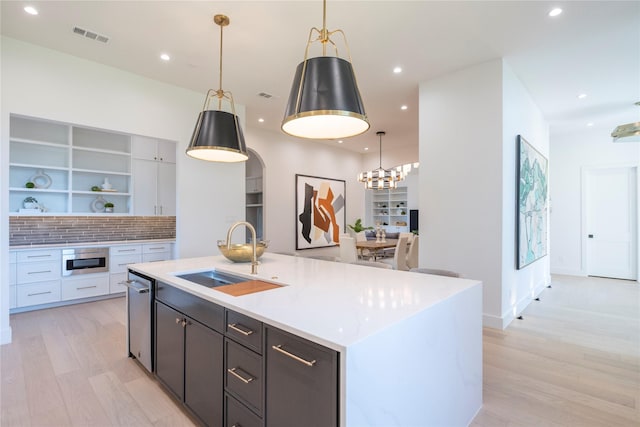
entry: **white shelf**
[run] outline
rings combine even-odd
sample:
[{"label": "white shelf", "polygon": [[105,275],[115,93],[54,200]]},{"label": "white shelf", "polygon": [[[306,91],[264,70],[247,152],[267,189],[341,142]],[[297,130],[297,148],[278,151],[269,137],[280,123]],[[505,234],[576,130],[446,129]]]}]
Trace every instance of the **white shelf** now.
[{"label": "white shelf", "polygon": [[[58,122],[10,115],[10,134],[9,211],[11,215],[26,215],[18,212],[22,206],[24,198],[31,194],[35,196],[39,204],[48,211],[39,215],[81,214],[104,215],[131,214],[131,166],[130,139],[129,135],[91,129]],[[116,199],[117,213],[92,213],[89,202],[98,195]],[[30,189],[22,186],[40,171],[51,178],[50,187]],[[120,192],[92,192],[91,187],[102,185],[104,178],[109,178],[113,186]]]}]

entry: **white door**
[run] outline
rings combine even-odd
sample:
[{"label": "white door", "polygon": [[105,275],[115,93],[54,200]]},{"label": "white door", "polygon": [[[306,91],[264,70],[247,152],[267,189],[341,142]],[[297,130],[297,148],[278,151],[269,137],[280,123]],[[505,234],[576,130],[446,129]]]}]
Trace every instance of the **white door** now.
[{"label": "white door", "polygon": [[149,216],[158,214],[157,199],[156,201],[157,191],[157,169],[158,162],[138,159],[132,159],[133,190],[133,208],[134,215],[141,216]]},{"label": "white door", "polygon": [[158,167],[157,196],[158,210],[157,214],[167,216],[176,216],[176,164],[172,163],[164,163],[160,162],[156,164]]},{"label": "white door", "polygon": [[589,170],[586,175],[587,253],[587,275],[624,279],[637,280],[637,171],[636,167],[618,167],[616,168],[594,168]]}]

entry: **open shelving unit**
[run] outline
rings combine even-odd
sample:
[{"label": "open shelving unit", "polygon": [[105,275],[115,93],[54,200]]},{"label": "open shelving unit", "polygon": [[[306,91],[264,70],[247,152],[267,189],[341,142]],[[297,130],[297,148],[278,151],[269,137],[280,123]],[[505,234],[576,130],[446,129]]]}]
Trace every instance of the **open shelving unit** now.
[{"label": "open shelving unit", "polygon": [[[33,211],[21,211],[24,207],[24,200],[28,197],[34,197],[44,211],[35,213],[62,214],[101,214],[103,209],[103,200],[114,203],[114,214],[131,214],[131,144],[129,135],[87,128],[45,120],[12,115],[10,119],[9,210],[12,215],[26,214],[33,215]],[[110,181],[113,191],[92,191],[92,187],[100,187],[106,178]],[[34,182],[36,188],[26,188],[26,182]],[[94,203],[100,197],[100,203]]]},{"label": "open shelving unit", "polygon": [[407,206],[408,202],[407,198],[408,192],[406,187],[399,187],[395,189],[374,190],[371,199],[371,213],[374,224],[382,226],[389,231],[408,231],[409,210]]}]

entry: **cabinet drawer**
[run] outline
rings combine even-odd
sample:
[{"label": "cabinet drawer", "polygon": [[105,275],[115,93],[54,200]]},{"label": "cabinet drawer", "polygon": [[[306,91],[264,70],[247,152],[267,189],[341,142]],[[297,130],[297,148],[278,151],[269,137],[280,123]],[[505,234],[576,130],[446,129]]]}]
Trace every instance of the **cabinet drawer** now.
[{"label": "cabinet drawer", "polygon": [[115,274],[110,274],[109,285],[109,293],[111,294],[125,292],[127,288],[126,285],[120,284],[127,280],[127,273],[117,273]]},{"label": "cabinet drawer", "polygon": [[17,306],[17,287],[15,286],[10,286],[9,289],[9,307],[10,309],[18,307]]},{"label": "cabinet drawer", "polygon": [[95,274],[77,279],[64,279],[61,284],[61,300],[67,300],[90,297],[107,294],[109,293],[109,275],[105,273],[103,274]]},{"label": "cabinet drawer", "polygon": [[153,252],[155,253],[146,253],[142,255],[142,262],[149,262],[162,261],[170,259],[171,257],[169,252],[161,252],[157,253]]},{"label": "cabinet drawer", "polygon": [[17,295],[16,296],[17,302],[16,307],[23,307],[60,301],[60,280],[50,281],[20,286],[16,286]]},{"label": "cabinet drawer", "polygon": [[262,420],[250,410],[236,400],[236,399],[229,395],[225,395],[225,418],[226,420],[225,427],[236,427],[240,426],[245,427],[262,427],[263,425]]},{"label": "cabinet drawer", "polygon": [[15,263],[11,263],[10,265],[9,263],[9,284],[14,286],[17,282],[17,266]]},{"label": "cabinet drawer", "polygon": [[156,299],[191,317],[209,327],[221,333],[224,333],[224,308],[221,306],[203,299],[158,281],[156,284]]},{"label": "cabinet drawer", "polygon": [[225,335],[233,339],[238,342],[243,344],[257,352],[262,354],[262,322],[259,321],[245,315],[226,309]]},{"label": "cabinet drawer", "polygon": [[142,254],[142,250],[141,245],[119,245],[110,247],[110,253],[111,257],[121,255]]},{"label": "cabinet drawer", "polygon": [[239,399],[259,415],[262,415],[263,407],[263,381],[262,358],[263,357],[227,338],[225,340],[225,390]]},{"label": "cabinet drawer", "polygon": [[[303,425],[307,427],[329,427],[338,425],[338,361],[337,352],[302,338],[269,326],[265,326],[265,353],[266,365],[265,376],[268,380],[265,387],[266,405],[265,410],[268,415],[269,425]],[[290,403],[297,402],[296,406]]]},{"label": "cabinet drawer", "polygon": [[21,263],[26,262],[38,262],[56,260],[61,260],[61,250],[35,250],[33,251],[23,251],[17,252],[17,262]]},{"label": "cabinet drawer", "polygon": [[34,262],[22,263],[17,263],[17,284],[60,279],[61,273],[61,262],[59,261]]},{"label": "cabinet drawer", "polygon": [[125,273],[128,271],[127,267],[129,264],[138,263],[142,262],[142,256],[139,254],[123,254],[125,255],[110,256],[110,273]]},{"label": "cabinet drawer", "polygon": [[157,243],[153,244],[143,244],[143,254],[148,254],[162,252],[170,252],[171,250],[171,243]]}]

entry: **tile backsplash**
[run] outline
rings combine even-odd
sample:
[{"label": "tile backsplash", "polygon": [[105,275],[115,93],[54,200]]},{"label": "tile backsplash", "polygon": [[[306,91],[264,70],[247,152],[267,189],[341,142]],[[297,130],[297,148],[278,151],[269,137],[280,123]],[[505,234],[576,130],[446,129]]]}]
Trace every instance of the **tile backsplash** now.
[{"label": "tile backsplash", "polygon": [[9,216],[9,240],[10,246],[74,243],[91,242],[160,239],[171,239],[176,237],[176,216],[119,216],[115,217],[99,216]]}]

